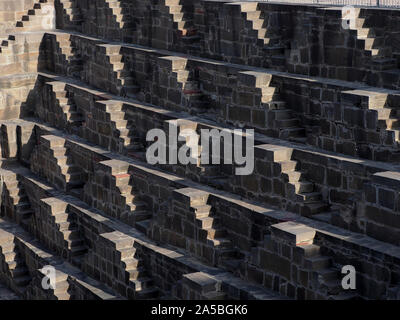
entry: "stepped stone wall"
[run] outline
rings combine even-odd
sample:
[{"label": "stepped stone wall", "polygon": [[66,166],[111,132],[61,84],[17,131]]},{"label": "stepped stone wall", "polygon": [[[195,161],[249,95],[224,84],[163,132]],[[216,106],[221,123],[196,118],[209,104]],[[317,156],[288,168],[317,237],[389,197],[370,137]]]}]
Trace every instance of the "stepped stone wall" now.
[{"label": "stepped stone wall", "polygon": [[[172,0],[101,0],[95,1],[41,0],[0,2],[0,89],[0,299],[101,300],[128,299],[257,299],[264,300],[287,299],[309,300],[398,299],[400,294],[399,203],[399,49],[399,9],[357,8],[355,19],[348,24],[338,7],[247,2]],[[198,159],[190,164],[149,164],[145,155],[152,142],[145,139],[150,129],[160,129],[181,139],[176,147],[169,139],[162,145],[168,153],[191,142],[184,130],[217,130],[254,129],[254,169],[249,175],[237,175],[238,164],[206,164]],[[356,271],[356,289],[342,288],[342,266],[353,265]],[[48,291],[40,285],[49,265],[56,273],[56,288]],[[232,144],[220,137],[221,151]],[[243,142],[251,136],[234,134]],[[202,151],[206,146],[200,141],[194,144]]]},{"label": "stepped stone wall", "polygon": [[0,35],[7,35],[7,31],[15,26],[15,22],[18,21],[27,10],[32,8],[35,1],[33,0],[19,0],[15,1],[2,1],[0,4],[0,12],[1,16],[0,29]]}]

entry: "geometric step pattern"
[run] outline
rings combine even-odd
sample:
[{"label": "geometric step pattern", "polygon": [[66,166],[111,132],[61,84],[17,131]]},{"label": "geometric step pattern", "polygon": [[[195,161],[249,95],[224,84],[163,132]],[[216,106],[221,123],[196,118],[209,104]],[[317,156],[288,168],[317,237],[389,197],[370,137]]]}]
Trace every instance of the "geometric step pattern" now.
[{"label": "geometric step pattern", "polygon": [[17,245],[15,242],[15,237],[10,233],[0,229],[0,261],[2,265],[1,268],[7,275],[8,286],[20,297],[24,295],[27,287],[31,280],[31,276],[23,258],[20,253]]},{"label": "geometric step pattern", "polygon": [[305,132],[304,128],[300,127],[301,123],[299,119],[294,116],[292,110],[288,109],[284,100],[280,97],[278,88],[271,86],[272,75],[267,73],[252,71],[238,72],[238,81],[242,87],[246,89],[243,93],[239,91],[239,102],[240,100],[240,95],[250,92],[254,92],[260,94],[260,107],[266,111],[267,120],[266,121],[266,130],[281,139],[288,139],[298,141],[303,141],[305,136]]},{"label": "geometric step pattern", "polygon": [[28,10],[26,14],[22,16],[21,20],[17,21],[16,26],[16,31],[21,32],[39,30],[47,29],[50,27],[46,25],[48,12],[41,10],[49,5],[53,5],[54,0],[38,0],[34,5],[33,9]]},{"label": "geometric step pattern", "polygon": [[273,249],[276,261],[287,254],[283,252],[277,252],[272,248],[277,247],[288,247],[292,249],[293,253],[296,257],[297,270],[308,277],[303,276],[300,282],[306,287],[312,287],[317,294],[316,298],[321,297],[325,297],[331,300],[348,300],[356,298],[354,292],[344,290],[341,283],[342,277],[340,270],[333,265],[332,258],[321,254],[321,247],[313,242],[316,233],[314,229],[299,223],[290,221],[277,224],[271,226],[271,234],[265,237],[264,247],[268,252]]},{"label": "geometric step pattern", "polygon": [[[131,176],[129,173],[129,163],[117,160],[98,162],[95,175],[92,180],[87,183],[84,188],[84,199],[89,205],[98,209],[115,218],[124,222],[129,225],[134,227],[139,223],[148,220],[152,217],[152,213],[149,211],[147,203],[143,200],[141,196],[137,195],[131,183]],[[107,180],[107,184],[103,183]]]},{"label": "geometric step pattern", "polygon": [[174,28],[178,30],[178,35],[182,37],[197,39],[196,35],[197,31],[194,26],[193,20],[193,16],[190,12],[193,10],[193,6],[188,6],[184,4],[183,5],[184,1],[180,0],[164,0],[164,4],[168,9],[170,15],[172,15],[172,19],[174,23]]},{"label": "geometric step pattern", "polygon": [[50,33],[56,36],[56,45],[57,57],[58,61],[56,61],[56,72],[62,74],[69,75],[75,78],[80,79],[82,75],[84,69],[83,65],[84,63],[81,55],[75,46],[75,45],[70,34],[58,33]]},{"label": "geometric step pattern", "polygon": [[78,31],[82,28],[81,27],[83,21],[83,17],[79,6],[78,5],[76,0],[59,0],[60,2],[63,13],[63,19],[64,29],[67,29],[69,27]]},{"label": "geometric step pattern", "polygon": [[53,95],[51,101],[54,101],[54,106],[58,107],[58,115],[57,113],[54,115],[55,119],[55,125],[60,128],[74,128],[76,129],[82,125],[85,120],[81,113],[78,110],[70,91],[66,90],[66,83],[59,81],[52,82],[47,82],[45,86],[49,86],[49,92]]},{"label": "geometric step pattern", "polygon": [[26,227],[30,225],[30,222],[34,214],[30,201],[26,193],[23,183],[18,180],[18,174],[6,174],[3,175],[5,191],[6,191],[5,202],[3,205],[5,209],[4,215],[10,219],[23,226]]},{"label": "geometric step pattern", "polygon": [[287,199],[292,199],[299,207],[299,212],[304,216],[312,216],[328,210],[328,206],[322,199],[322,194],[315,190],[315,185],[306,179],[305,174],[299,167],[298,161],[292,160],[292,150],[288,148],[279,148],[275,149],[272,149],[274,162],[279,166],[283,182],[285,185]]},{"label": "geometric step pattern", "polygon": [[[84,255],[86,254],[87,250],[84,239],[80,233],[73,215],[68,212],[68,203],[62,200],[55,198],[47,198],[45,199],[41,199],[39,204],[41,209],[40,213],[41,219],[36,222],[42,224],[41,230],[47,230],[43,235],[39,235],[39,238],[44,237],[43,242],[48,243],[48,247],[54,248],[63,258],[67,258],[75,264],[79,265]],[[53,238],[55,239],[47,239],[47,237]]]},{"label": "geometric step pattern", "polygon": [[[112,253],[114,262],[113,269],[113,287],[122,294],[135,299],[156,299],[159,295],[159,291],[155,286],[153,279],[148,274],[142,260],[138,257],[138,253],[136,248],[134,239],[118,231],[100,234],[99,245],[104,245],[107,250],[102,250],[103,252],[107,251]],[[105,258],[100,253],[100,259]],[[117,283],[121,281],[121,285]]]},{"label": "geometric step pattern", "polygon": [[126,10],[127,4],[122,1],[118,0],[105,0],[106,8],[110,11],[111,15],[115,20],[117,22],[119,30],[120,29],[125,29],[128,31],[133,32],[133,23],[131,17],[125,14],[123,14],[129,10]]},{"label": "geometric step pattern", "polygon": [[82,169],[77,165],[75,165],[66,146],[66,139],[52,135],[45,135],[40,137],[40,145],[35,148],[31,157],[31,170],[35,173],[45,178],[59,189],[65,191],[69,191],[72,189],[77,189],[83,187],[85,180],[85,175]]},{"label": "geometric step pattern", "polygon": [[[175,120],[167,120],[165,123],[166,127],[166,131],[172,134],[169,130],[176,130],[178,137],[177,147],[179,151],[181,148],[190,149],[190,154],[188,158],[190,162],[185,166],[186,174],[184,174],[194,180],[200,176],[201,181],[216,182],[223,178],[220,173],[220,165],[202,164],[201,159],[202,148],[201,143],[200,136],[197,132],[198,123],[189,120],[181,119]],[[194,132],[197,135],[193,135]],[[176,168],[178,166],[172,166]]]},{"label": "geometric step pattern", "polygon": [[396,144],[396,142],[400,142],[400,110],[395,106],[390,105],[390,101],[388,98],[389,94],[384,92],[378,92],[358,89],[356,90],[342,91],[341,96],[342,103],[344,106],[362,108],[373,110],[377,113],[377,125],[379,129],[386,132],[387,139],[386,139],[385,143],[390,144]]},{"label": "geometric step pattern", "polygon": [[176,84],[171,86],[171,90],[176,90],[180,92],[181,98],[176,108],[180,111],[181,110],[194,114],[198,114],[206,112],[208,108],[208,97],[201,91],[199,82],[195,79],[191,70],[187,70],[187,65],[188,59],[176,56],[164,56],[158,58],[159,74],[165,77],[171,78],[170,83]]},{"label": "geometric step pattern", "polygon": [[135,79],[131,76],[131,72],[125,69],[124,57],[121,53],[121,45],[115,45],[105,44],[103,45],[98,45],[102,57],[105,64],[111,68],[110,70],[112,75],[113,83],[111,88],[111,92],[120,96],[125,97],[135,97],[136,93],[140,92],[140,87],[135,84]]},{"label": "geometric step pattern", "polygon": [[356,47],[363,47],[367,55],[369,55],[372,59],[371,63],[371,67],[376,70],[388,70],[395,69],[397,64],[396,60],[392,58],[392,48],[386,44],[386,40],[384,35],[380,35],[375,32],[374,28],[368,27],[369,24],[366,18],[360,17],[361,12],[360,8],[353,8],[353,9],[357,16],[355,19],[353,18],[346,17],[346,14],[342,15],[342,19],[350,22],[348,24],[351,31],[355,32],[356,38]]},{"label": "geometric step pattern", "polygon": [[[204,244],[202,252],[203,258],[209,261],[211,264],[216,265],[221,264],[226,259],[232,258],[236,255],[236,251],[233,246],[232,242],[227,238],[228,236],[226,229],[221,224],[218,218],[213,215],[213,207],[207,204],[209,195],[209,193],[191,188],[184,188],[173,191],[173,200],[174,211],[177,212],[186,211],[186,215],[190,222],[193,219],[195,231],[195,237],[197,241]],[[201,256],[198,251],[198,256]]]},{"label": "geometric step pattern", "polygon": [[107,100],[103,101],[97,101],[96,105],[101,111],[105,113],[106,121],[110,123],[115,136],[117,133],[120,137],[116,146],[114,140],[110,140],[110,145],[104,146],[109,149],[120,153],[133,154],[139,152],[144,151],[144,147],[139,138],[135,136],[135,128],[131,125],[132,121],[125,120],[126,116],[125,112],[123,109],[123,104],[121,101],[111,100]]},{"label": "geometric step pattern", "polygon": [[270,39],[266,37],[267,33],[267,29],[264,26],[264,20],[262,17],[262,13],[261,11],[257,9],[258,5],[259,4],[255,2],[252,2],[248,3],[239,3],[240,8],[241,12],[245,14],[248,21],[251,22],[253,30],[257,31],[257,37],[260,41],[262,45],[264,45],[269,44],[271,39]]}]

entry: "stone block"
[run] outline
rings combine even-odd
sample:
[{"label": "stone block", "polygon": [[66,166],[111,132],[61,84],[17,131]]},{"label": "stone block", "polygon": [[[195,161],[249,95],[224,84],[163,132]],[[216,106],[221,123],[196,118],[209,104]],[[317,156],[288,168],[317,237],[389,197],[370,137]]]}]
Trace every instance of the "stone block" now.
[{"label": "stone block", "polygon": [[285,222],[277,224],[271,226],[271,231],[273,238],[277,240],[279,239],[287,242],[293,245],[312,244],[314,238],[316,233],[316,230],[312,228],[306,226],[295,222]]}]

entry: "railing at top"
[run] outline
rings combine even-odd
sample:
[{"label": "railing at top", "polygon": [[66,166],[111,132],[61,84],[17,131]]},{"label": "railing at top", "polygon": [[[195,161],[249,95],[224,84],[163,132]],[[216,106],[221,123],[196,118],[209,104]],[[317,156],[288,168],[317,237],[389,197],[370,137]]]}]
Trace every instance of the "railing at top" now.
[{"label": "railing at top", "polygon": [[243,1],[249,1],[268,2],[275,3],[273,2],[282,3],[315,4],[328,5],[343,6],[347,5],[360,6],[383,7],[387,7],[400,8],[400,0],[240,0]]}]

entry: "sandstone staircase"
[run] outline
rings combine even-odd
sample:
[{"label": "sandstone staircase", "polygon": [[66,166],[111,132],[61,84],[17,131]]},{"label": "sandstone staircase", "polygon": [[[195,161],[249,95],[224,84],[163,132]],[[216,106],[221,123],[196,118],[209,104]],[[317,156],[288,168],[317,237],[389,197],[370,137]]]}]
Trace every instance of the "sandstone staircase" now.
[{"label": "sandstone staircase", "polygon": [[184,0],[164,0],[165,5],[168,9],[173,18],[174,24],[179,33],[179,36],[183,37],[183,39],[195,41],[193,40],[201,39],[196,35],[197,31],[194,26],[193,21],[193,16],[191,12],[194,8],[192,6],[188,7],[188,6],[184,4]]},{"label": "sandstone staircase", "polygon": [[0,58],[5,57],[5,55],[11,55],[13,54],[12,47],[16,42],[16,39],[14,35],[9,35],[7,40],[3,40],[1,43],[0,48],[0,54],[1,52]]},{"label": "sandstone staircase", "polygon": [[327,204],[322,201],[322,197],[321,193],[316,191],[313,183],[308,181],[307,180],[304,172],[296,168],[298,164],[297,161],[289,160],[279,161],[278,162],[281,168],[281,174],[283,178],[286,183],[286,188],[289,194],[294,195],[296,202],[300,204],[300,212],[302,215],[309,216],[323,212],[327,210]]},{"label": "sandstone staircase", "polygon": [[266,26],[268,23],[263,16],[263,14],[258,8],[258,2],[240,2],[238,3],[231,3],[234,5],[239,5],[241,14],[243,15],[246,20],[248,24],[247,28],[256,32],[257,44],[262,46],[263,51],[267,56],[271,56],[271,60],[275,66],[279,65],[283,65],[285,62],[285,47],[280,45],[280,37],[272,36]]},{"label": "sandstone staircase", "polygon": [[[47,299],[62,300],[71,300],[71,296],[69,292],[70,285],[68,281],[68,275],[56,269],[55,271],[55,275],[54,288],[52,288],[46,289],[46,293]],[[46,272],[42,269],[37,270],[43,275],[43,277],[47,276]]]},{"label": "sandstone staircase", "polygon": [[124,39],[121,39],[125,42],[130,42],[130,37],[126,35],[130,33],[130,32],[134,32],[133,28],[134,26],[132,19],[128,14],[128,10],[126,9],[126,5],[120,0],[106,0],[105,3],[107,8],[115,19],[118,25],[118,29],[119,29],[125,32]]},{"label": "sandstone staircase", "polygon": [[63,138],[51,135],[40,136],[40,145],[33,153],[31,160],[32,171],[47,178],[51,183],[55,185],[60,189],[65,191],[69,191],[72,189],[79,189],[83,187],[84,183],[84,179],[82,169],[78,166],[74,164],[65,145],[66,141]]},{"label": "sandstone staircase", "polygon": [[286,192],[285,193],[288,200],[288,205],[294,205],[295,207],[288,211],[296,211],[305,216],[311,216],[323,213],[328,210],[328,206],[322,199],[322,194],[315,190],[315,186],[313,182],[308,181],[305,175],[305,172],[301,171],[300,164],[296,161],[292,159],[292,153],[290,149],[286,148],[280,148],[273,151],[274,162],[280,167],[281,176],[285,185]]},{"label": "sandstone staircase", "polygon": [[131,174],[120,172],[121,173],[112,172],[112,184],[115,189],[119,190],[120,198],[120,202],[125,206],[122,210],[121,215],[125,215],[131,224],[131,225],[135,225],[139,222],[142,222],[150,219],[152,215],[148,208],[147,203],[139,196],[135,194],[134,187],[130,183]]},{"label": "sandstone staircase", "polygon": [[[134,240],[130,238],[125,239],[123,235],[121,236],[119,232],[103,233],[100,236],[114,243],[115,249],[117,253],[115,259],[114,264],[119,265],[123,273],[123,281],[129,283],[134,288],[135,294],[135,299],[156,299],[159,295],[159,290],[155,287],[154,282],[147,272],[143,262],[140,258],[137,250],[134,245]],[[117,236],[118,241],[115,240]]]},{"label": "sandstone staircase", "polygon": [[[113,217],[123,221],[133,227],[140,223],[139,227],[145,225],[147,221],[152,217],[152,213],[142,195],[137,193],[131,181],[131,174],[129,174],[129,163],[117,160],[101,161],[97,167],[95,176],[84,186],[85,202],[101,210]],[[102,185],[105,178],[109,182],[107,186]],[[99,193],[104,195],[99,198]]]},{"label": "sandstone staircase", "polygon": [[360,44],[355,47],[363,46],[365,50],[371,57],[371,68],[375,70],[388,70],[397,68],[397,61],[392,58],[392,48],[385,43],[385,37],[381,35],[376,34],[374,28],[368,27],[368,23],[367,19],[360,16],[360,9],[354,9],[358,18],[350,20],[350,30],[356,31],[357,42]]},{"label": "sandstone staircase", "polygon": [[[228,177],[222,174],[221,169],[221,165],[217,164],[212,164],[212,159],[210,154],[209,159],[209,164],[202,163],[201,159],[201,155],[203,148],[201,145],[201,136],[196,131],[197,127],[197,123],[185,120],[172,121],[178,125],[178,150],[185,146],[190,149],[190,163],[186,165],[186,175],[193,180],[208,184],[219,189],[223,188],[224,184],[228,182]],[[193,132],[197,134],[197,138],[192,136]],[[223,159],[220,159],[220,163],[223,164]]]},{"label": "sandstone staircase", "polygon": [[[271,226],[271,234],[266,235],[264,241],[264,246],[261,250],[265,250],[270,253],[270,258],[278,260],[287,254],[280,250],[275,249],[279,247],[285,247],[296,256],[295,262],[297,270],[300,270],[307,275],[301,279],[296,279],[303,287],[310,288],[318,294],[314,298],[318,299],[322,298],[332,300],[350,300],[358,297],[354,292],[343,289],[341,283],[343,276],[340,272],[339,265],[334,263],[332,258],[323,254],[323,248],[315,243],[314,239],[316,234],[315,229],[309,227],[293,221],[276,224]],[[269,267],[275,268],[272,264]]]},{"label": "sandstone staircase", "polygon": [[83,64],[83,60],[81,56],[75,46],[71,38],[71,35],[67,34],[56,34],[58,56],[61,57],[61,61],[58,62],[63,65],[62,66],[64,72],[60,72],[78,79],[81,79],[81,75],[84,69]]},{"label": "sandstone staircase", "polygon": [[131,76],[131,72],[126,70],[125,69],[124,57],[121,53],[121,46],[117,45],[100,45],[102,53],[106,55],[106,62],[111,66],[111,70],[114,77],[115,82],[111,89],[112,93],[120,95],[124,97],[130,96],[134,96],[140,90],[139,86],[135,85],[135,80]]},{"label": "sandstone staircase", "polygon": [[[118,152],[129,154],[127,155],[142,153],[144,152],[144,147],[139,137],[135,135],[135,127],[132,121],[125,120],[126,116],[125,112],[123,109],[123,103],[119,101],[111,100],[107,100],[105,101],[98,101],[96,102],[106,114],[106,121],[112,122],[112,126],[119,134],[119,142],[116,147]],[[111,146],[104,146],[110,149],[115,149],[115,146],[109,145]]]},{"label": "sandstone staircase", "polygon": [[209,105],[209,99],[201,90],[199,81],[195,79],[193,70],[187,70],[187,59],[175,56],[160,57],[159,60],[162,64],[163,67],[170,70],[164,70],[167,74],[171,74],[176,80],[178,86],[177,89],[181,91],[183,97],[181,101],[182,105],[180,106],[185,108],[183,110],[192,114],[201,114],[207,112]]},{"label": "sandstone staircase", "polygon": [[261,92],[261,104],[259,106],[267,110],[267,121],[266,126],[267,133],[271,134],[280,138],[304,142],[305,140],[305,129],[301,127],[301,123],[299,119],[294,116],[292,110],[288,109],[285,101],[282,100],[279,93],[279,89],[271,85],[272,75],[266,73],[250,71],[247,71],[238,73],[238,81],[242,86],[242,90],[246,93],[248,88],[253,91],[255,89]]},{"label": "sandstone staircase", "polygon": [[66,28],[71,27],[73,30],[80,31],[81,26],[83,22],[83,17],[80,8],[77,4],[77,0],[58,0],[62,10],[63,14],[63,27]]},{"label": "sandstone staircase", "polygon": [[213,256],[204,257],[211,263],[217,265],[223,265],[227,260],[231,260],[235,257],[237,252],[233,246],[232,242],[228,238],[227,232],[217,217],[213,215],[213,209],[211,205],[207,204],[208,200],[208,193],[204,192],[198,192],[192,193],[192,188],[189,188],[178,191],[183,193],[187,192],[190,199],[190,210],[194,215],[195,224],[198,229],[198,233],[199,241],[204,243],[213,250]]},{"label": "sandstone staircase", "polygon": [[66,89],[66,83],[58,81],[54,82],[47,82],[46,85],[50,86],[50,91],[53,96],[51,101],[54,101],[57,106],[59,107],[60,111],[59,115],[61,119],[57,119],[56,123],[61,127],[70,127],[75,134],[78,129],[82,124],[85,120],[81,113],[78,111],[71,92]]},{"label": "sandstone staircase", "polygon": [[7,270],[10,276],[11,284],[12,289],[20,296],[23,296],[25,292],[27,287],[31,280],[31,276],[23,258],[20,253],[18,247],[15,242],[14,237],[8,233],[4,238],[2,233],[0,233],[0,241],[1,261],[3,261],[5,269]]},{"label": "sandstone staircase", "polygon": [[47,5],[52,6],[53,4],[53,0],[38,0],[34,5],[33,9],[28,10],[27,14],[23,16],[21,20],[16,23],[16,31],[19,32],[48,29],[45,24],[47,19],[48,19],[46,10],[43,10]]},{"label": "sandstone staircase", "polygon": [[14,206],[16,217],[9,217],[15,221],[22,226],[27,227],[30,223],[31,217],[33,216],[34,212],[31,206],[30,201],[26,193],[23,183],[16,179],[9,180],[5,180],[5,184],[9,198],[10,198]]},{"label": "sandstone staircase", "polygon": [[344,106],[361,108],[365,109],[374,110],[377,112],[378,122],[378,129],[386,131],[388,137],[384,144],[395,145],[400,143],[400,109],[396,106],[391,105],[388,93],[382,92],[363,90],[353,90],[349,91],[343,91],[341,95],[342,103]]},{"label": "sandstone staircase", "polygon": [[69,258],[75,264],[79,266],[81,263],[83,258],[87,251],[84,238],[81,235],[74,218],[68,211],[68,203],[54,198],[41,199],[41,203],[48,212],[53,230],[57,233],[61,244],[62,242],[61,255],[65,258]]},{"label": "sandstone staircase", "polygon": [[307,270],[311,271],[313,275],[311,281],[313,286],[321,291],[324,295],[329,297],[328,300],[350,300],[356,297],[352,292],[344,292],[341,283],[342,276],[339,268],[333,264],[332,258],[326,256],[321,253],[321,247],[315,244],[306,242],[297,245],[298,248],[303,256],[303,267]]}]

